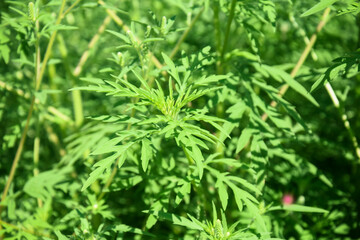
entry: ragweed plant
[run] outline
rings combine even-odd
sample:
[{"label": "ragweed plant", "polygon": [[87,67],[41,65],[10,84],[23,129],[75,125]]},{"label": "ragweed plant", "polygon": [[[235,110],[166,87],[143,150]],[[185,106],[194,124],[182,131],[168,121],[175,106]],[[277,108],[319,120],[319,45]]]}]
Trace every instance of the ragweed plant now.
[{"label": "ragweed plant", "polygon": [[247,1],[228,0],[200,1],[173,0],[167,1],[113,0],[0,1],[0,127],[0,239],[199,239],[204,240],[271,239],[359,239],[359,191],[355,187],[358,181],[359,146],[358,142],[359,116],[355,102],[359,101],[359,57],[356,31],[359,5],[356,1],[313,0],[309,1],[292,0],[279,2],[271,0]]}]

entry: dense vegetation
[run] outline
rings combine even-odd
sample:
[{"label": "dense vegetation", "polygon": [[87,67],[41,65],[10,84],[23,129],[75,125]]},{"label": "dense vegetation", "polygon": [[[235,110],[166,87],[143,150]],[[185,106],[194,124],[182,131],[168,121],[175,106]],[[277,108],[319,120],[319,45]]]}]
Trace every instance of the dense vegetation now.
[{"label": "dense vegetation", "polygon": [[360,180],[359,176],[360,150],[357,140],[360,130],[360,73],[359,2],[354,0],[211,0],[170,0],[166,1],[116,0],[62,0],[12,1],[0,1],[0,189],[2,194],[0,209],[0,239],[208,239],[219,240],[242,239],[254,240],[259,239],[360,239]]}]

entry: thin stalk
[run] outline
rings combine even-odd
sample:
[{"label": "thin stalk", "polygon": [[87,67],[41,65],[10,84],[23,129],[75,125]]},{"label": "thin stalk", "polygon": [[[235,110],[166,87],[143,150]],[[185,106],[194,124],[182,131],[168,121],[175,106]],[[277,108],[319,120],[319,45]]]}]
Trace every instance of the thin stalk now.
[{"label": "thin stalk", "polygon": [[[320,32],[325,25],[327,21],[328,16],[330,12],[330,8],[326,8],[318,25],[315,32],[310,39],[310,40],[304,50],[297,63],[291,72],[290,75],[293,79],[295,77],[301,66],[302,66],[311,50],[316,42],[318,33]],[[282,97],[285,94],[289,87],[290,86],[286,84],[281,87],[279,91],[278,96]],[[268,117],[268,116],[265,112],[262,116],[262,120],[266,121]],[[278,103],[277,102],[273,100],[270,105],[273,107],[276,107]]]},{"label": "thin stalk", "polygon": [[[36,51],[35,56],[35,78],[37,81],[39,75],[41,71],[41,66],[40,61],[41,63],[40,55],[41,57],[40,50],[40,44],[39,27],[39,20],[36,20],[35,25],[35,34],[36,38],[35,47]],[[35,81],[35,85],[36,87],[36,83]]]},{"label": "thin stalk", "polygon": [[184,41],[195,24],[196,22],[199,18],[203,12],[204,11],[204,7],[202,7],[198,13],[193,19],[188,27],[184,32],[178,41],[171,53],[169,57],[171,59],[175,56],[179,49],[181,45]]},{"label": "thin stalk", "polygon": [[62,18],[64,18],[77,4],[81,2],[79,1],[83,1],[81,0],[77,0],[62,14]]},{"label": "thin stalk", "polygon": [[[57,32],[57,30],[55,30],[51,35],[43,60],[41,69],[39,74],[36,79],[36,86],[35,90],[38,91],[40,87],[43,77],[46,67],[48,61],[51,55],[53,45]],[[59,14],[57,19],[55,25],[59,25],[62,19],[62,13],[63,13],[66,1],[67,0],[62,0],[62,2]]]},{"label": "thin stalk", "polygon": [[214,10],[214,20],[215,38],[216,39],[215,42],[217,55],[220,56],[221,52],[221,32],[220,28],[219,11],[219,3],[218,1],[214,1],[213,12]]},{"label": "thin stalk", "polygon": [[[326,8],[323,13],[322,17],[316,29],[316,31],[308,42],[294,69],[291,72],[291,77],[295,77],[298,71],[303,64],[312,48],[316,42],[317,36],[325,25],[327,21],[328,16],[330,12],[330,8]],[[288,89],[290,87],[286,84],[281,87],[279,91],[278,96],[282,97]],[[276,101],[271,101],[270,106],[274,107],[278,106]],[[265,112],[261,118],[265,121],[267,120],[268,116]],[[245,149],[248,145],[250,141],[249,140],[244,148]]]},{"label": "thin stalk", "polygon": [[72,92],[73,106],[75,118],[75,126],[80,127],[82,124],[84,119],[83,110],[82,98],[80,90],[75,90],[73,91]]},{"label": "thin stalk", "polygon": [[119,157],[118,157],[112,170],[111,174],[101,191],[101,193],[98,198],[97,201],[99,202],[104,196],[106,192],[105,191],[111,184],[117,172],[117,167],[120,160],[122,156],[121,156]]},{"label": "thin stalk", "polygon": [[57,109],[51,106],[49,106],[48,108],[47,106],[47,111],[51,113],[57,117],[70,124],[71,125],[73,125],[73,123],[72,119],[68,116],[61,112]]},{"label": "thin stalk", "polygon": [[[28,114],[25,126],[17,149],[15,157],[13,161],[9,176],[3,191],[1,199],[1,202],[4,202],[7,196],[9,189],[10,186],[13,180],[20,157],[22,153],[23,148],[28,130],[30,121],[32,114],[34,108],[35,98],[33,97]],[[3,210],[3,205],[0,205],[0,217]],[[0,220],[1,222],[1,217]]]},{"label": "thin stalk", "polygon": [[330,83],[328,81],[325,85],[325,87],[332,101],[335,108],[337,109],[345,127],[346,128],[353,145],[359,164],[360,162],[360,148],[357,140],[348,120],[348,118],[344,110],[341,106],[337,97]]},{"label": "thin stalk", "polygon": [[[360,148],[356,137],[350,125],[350,123],[344,109],[342,108],[338,99],[331,85],[328,81],[325,85],[325,89],[326,89],[332,101],[334,106],[338,111],[340,116],[352,142],[355,152],[359,161],[360,161]],[[291,15],[290,19],[295,28],[299,29],[299,30],[300,33],[303,37],[306,44],[308,44],[310,41],[306,35],[305,34],[304,30],[299,28],[299,26]],[[316,54],[312,49],[311,54],[311,58],[315,61],[319,60]],[[357,18],[357,22],[358,20],[360,18]]]},{"label": "thin stalk", "polygon": [[[48,74],[49,84],[49,88],[52,89],[56,90],[57,88],[56,80],[55,80],[57,75],[56,71],[56,65],[54,64],[50,65],[48,65]],[[52,102],[56,103],[61,101],[60,100],[58,94],[52,94],[51,96]]]},{"label": "thin stalk", "polygon": [[[39,152],[40,146],[39,127],[39,116],[37,116],[36,123],[36,136],[34,140],[34,145],[33,156],[34,166],[33,173],[34,171],[34,176],[37,176],[39,173],[38,165],[39,163]],[[35,24],[36,24],[35,28],[36,40],[36,50],[35,69],[35,78],[36,80],[41,70],[40,67],[41,58],[40,60],[40,46],[39,48],[40,37],[38,33],[39,31],[39,21],[37,20]],[[42,208],[42,202],[40,198],[37,198],[38,206]]]},{"label": "thin stalk", "polygon": [[82,55],[73,73],[74,77],[78,77],[81,73],[84,65],[87,60],[88,60],[90,53],[90,52],[98,41],[100,37],[100,36],[105,30],[107,26],[111,21],[111,17],[109,16],[107,16],[103,21],[103,22],[98,29],[96,34],[93,36],[88,45],[87,49]]},{"label": "thin stalk", "polygon": [[[97,32],[92,38],[88,45],[87,49],[82,55],[73,73],[73,77],[76,79],[79,77],[82,71],[84,66],[90,55],[90,52],[94,47],[100,38],[100,35],[105,31],[106,27],[111,21],[111,17],[107,16],[99,28]],[[72,90],[73,104],[74,111],[75,117],[75,123],[78,127],[82,125],[84,119],[82,99],[80,90],[74,90],[73,92]]]},{"label": "thin stalk", "polygon": [[[32,97],[31,103],[26,122],[25,127],[22,134],[19,145],[17,149],[15,157],[13,161],[8,180],[7,181],[1,198],[1,202],[4,202],[6,198],[11,184],[14,178],[15,174],[22,152],[26,138],[32,113],[34,109],[35,101],[35,97]],[[54,31],[51,36],[50,40],[48,44],[44,59],[40,68],[36,66],[35,75],[35,91],[39,90],[44,72],[46,67],[47,62],[50,56],[51,51],[56,34],[57,31]],[[62,0],[60,11],[56,22],[57,26],[60,23],[62,14],[66,1],[67,0]],[[35,48],[36,59],[34,64],[37,64],[39,58],[40,50]],[[0,216],[3,209],[0,205]],[[38,48],[38,45],[35,46]]]},{"label": "thin stalk", "polygon": [[[224,65],[223,67],[225,53],[226,53],[228,43],[231,29],[231,24],[232,24],[235,12],[236,4],[237,0],[231,0],[230,12],[226,26],[225,36],[224,38],[223,45],[221,49],[220,58],[216,65],[217,71],[218,74],[222,74],[224,70]],[[224,114],[224,103],[222,102],[218,102],[216,112],[218,117],[222,118]],[[220,153],[220,156],[222,156],[224,152],[224,146],[218,143],[216,147],[216,153]],[[219,18],[218,20],[219,10],[217,5],[214,12],[217,16],[217,20],[214,20],[215,22],[218,26],[215,26],[216,28],[219,27]],[[220,41],[220,36],[220,32],[216,33],[218,39],[216,40]],[[221,133],[222,132],[218,131],[217,130],[216,134],[218,137]],[[220,47],[220,43],[218,42],[219,46],[217,47]]]},{"label": "thin stalk", "polygon": [[[34,167],[33,171],[35,178],[39,173],[39,167],[38,169],[39,163],[40,146],[40,142],[39,131],[40,133],[39,119],[37,119],[36,133],[36,137],[34,139],[33,159],[34,163]],[[37,198],[38,206],[41,208],[43,205],[42,200],[39,198]]]},{"label": "thin stalk", "polygon": [[49,139],[58,149],[60,156],[62,157],[66,155],[66,150],[62,147],[58,136],[54,133],[53,128],[45,123],[45,130],[47,131],[47,135]]},{"label": "thin stalk", "polygon": [[230,34],[231,26],[234,16],[236,4],[237,0],[232,0],[231,4],[229,17],[227,22],[225,35],[223,45],[221,52],[220,59],[220,61],[219,66],[221,72],[222,70],[222,66],[227,47]]}]

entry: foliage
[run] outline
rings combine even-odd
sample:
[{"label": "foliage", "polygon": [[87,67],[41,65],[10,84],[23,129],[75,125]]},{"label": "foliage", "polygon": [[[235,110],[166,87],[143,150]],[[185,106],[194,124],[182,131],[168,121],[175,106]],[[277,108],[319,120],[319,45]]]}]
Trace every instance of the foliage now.
[{"label": "foliage", "polygon": [[[360,101],[359,74],[358,25],[359,2],[354,0],[290,1],[259,0],[255,1],[221,0],[185,1],[115,1],[60,0],[6,1],[0,2],[0,165],[2,196],[0,206],[0,239],[206,239],[213,240],[252,239],[360,239],[359,212],[358,165],[360,161],[360,150],[357,140],[360,129],[360,116],[356,103]],[[306,47],[310,52],[305,62],[306,54]]]}]

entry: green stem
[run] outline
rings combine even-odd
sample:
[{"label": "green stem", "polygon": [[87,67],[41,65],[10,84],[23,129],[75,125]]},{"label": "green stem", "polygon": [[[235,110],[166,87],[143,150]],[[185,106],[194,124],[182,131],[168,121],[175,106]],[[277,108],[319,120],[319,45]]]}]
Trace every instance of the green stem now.
[{"label": "green stem", "polygon": [[221,52],[220,59],[220,68],[221,74],[223,70],[222,67],[223,67],[222,65],[224,60],[224,56],[226,52],[227,47],[230,34],[231,26],[233,18],[234,18],[235,8],[237,0],[232,0],[231,4],[229,17],[227,23],[225,35],[223,45]]},{"label": "green stem", "polygon": [[[24,130],[23,131],[16,153],[10,172],[9,176],[7,181],[1,198],[1,202],[5,202],[9,189],[9,188],[14,178],[14,177],[20,157],[22,152],[29,126],[30,121],[34,107],[35,99],[33,96],[32,100],[28,114]],[[3,205],[0,205],[0,217],[3,210]]]},{"label": "green stem", "polygon": [[215,0],[213,8],[214,14],[214,23],[215,35],[216,43],[215,41],[216,47],[216,51],[218,56],[220,56],[221,52],[221,32],[220,28],[219,11],[219,2]]},{"label": "green stem", "polygon": [[[34,167],[33,171],[35,177],[36,176],[39,174],[39,167],[38,169],[39,163],[40,145],[40,124],[39,117],[37,113],[36,120],[36,135],[34,139],[33,159],[34,163]],[[41,208],[43,206],[42,202],[40,198],[37,198],[38,206]]]},{"label": "green stem", "polygon": [[[229,39],[231,27],[232,22],[234,17],[236,4],[237,0],[231,0],[230,12],[227,23],[225,35],[222,49],[221,50],[220,59],[217,63],[216,65],[217,71],[218,74],[222,74],[224,70],[224,58],[226,51]],[[217,105],[217,115],[218,117],[222,117],[224,113],[224,103],[220,101]],[[217,144],[216,152],[220,153],[221,157],[223,155],[224,149],[221,144]],[[218,19],[218,9],[215,8],[216,12],[213,13],[216,14]],[[220,135],[220,131],[217,131],[216,135],[218,136]],[[217,34],[217,38],[220,38],[220,32],[218,33]],[[219,25],[219,22],[216,22],[217,25]],[[220,39],[216,40],[220,42]],[[213,21],[219,21],[217,20],[219,19],[215,20]],[[216,26],[214,27],[218,27],[220,26]]]},{"label": "green stem", "polygon": [[199,18],[203,12],[204,11],[204,7],[202,7],[198,13],[191,22],[187,29],[185,31],[180,38],[169,56],[171,60],[174,56],[175,56],[179,49],[181,44],[182,44],[188,35],[191,29],[192,29],[196,22]]},{"label": "green stem", "polygon": [[105,191],[111,184],[116,174],[118,167],[117,167],[120,160],[122,156],[121,156],[119,157],[118,157],[112,170],[111,174],[103,188],[102,187],[101,193],[98,198],[97,201],[99,202],[104,196],[106,192]]},{"label": "green stem", "polygon": [[78,127],[82,125],[84,118],[83,111],[83,107],[81,94],[80,90],[76,90],[72,91],[73,104],[75,119],[75,125]]},{"label": "green stem", "polygon": [[77,4],[82,0],[78,0],[76,1],[62,14],[62,18],[65,17]]},{"label": "green stem", "polygon": [[[51,55],[53,45],[57,32],[57,30],[55,30],[52,34],[49,41],[44,57],[39,75],[38,76],[37,74],[35,91],[38,91],[40,87],[43,77],[46,67],[48,61]],[[67,0],[62,0],[62,2],[59,14],[57,19],[55,25],[59,25],[61,21],[63,14],[61,13],[63,13],[66,1]]]},{"label": "green stem", "polygon": [[[36,136],[34,140],[34,146],[33,155],[34,167],[33,172],[34,170],[34,176],[37,176],[39,172],[38,168],[39,160],[40,136],[39,138],[39,117],[37,114],[36,119]],[[38,75],[40,72],[40,60],[41,62],[40,55],[40,49],[39,44],[40,40],[39,31],[39,21],[37,20],[35,24],[36,46],[35,44],[36,51],[35,68],[35,79],[37,79]],[[38,203],[38,207],[42,207],[42,203],[41,199],[37,198]]]},{"label": "green stem", "polygon": [[196,164],[195,163],[195,162],[190,156],[188,152],[184,146],[183,145],[181,146],[184,152],[186,157],[188,160],[190,165]]}]

